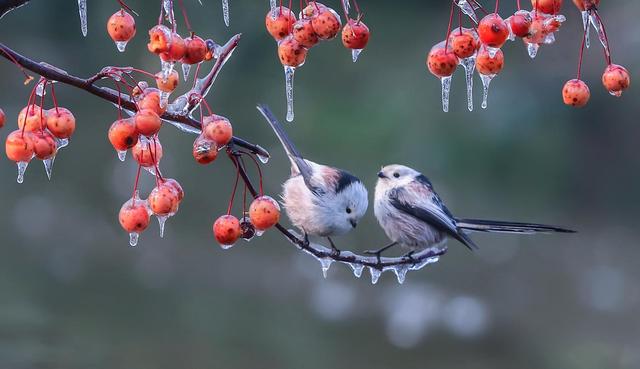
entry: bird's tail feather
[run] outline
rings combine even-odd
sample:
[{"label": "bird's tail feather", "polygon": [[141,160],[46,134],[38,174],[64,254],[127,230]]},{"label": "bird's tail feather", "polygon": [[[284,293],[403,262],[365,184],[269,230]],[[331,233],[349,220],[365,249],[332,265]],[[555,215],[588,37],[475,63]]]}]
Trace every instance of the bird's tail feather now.
[{"label": "bird's tail feather", "polygon": [[268,106],[262,104],[258,104],[257,108],[269,124],[280,141],[286,152],[289,157],[293,160],[293,158],[302,158],[295,146],[286,133],[284,129]]},{"label": "bird's tail feather", "polygon": [[506,233],[523,234],[548,233],[574,233],[576,231],[556,226],[531,223],[523,223],[487,220],[469,219],[458,219],[456,225],[464,230],[480,232]]}]

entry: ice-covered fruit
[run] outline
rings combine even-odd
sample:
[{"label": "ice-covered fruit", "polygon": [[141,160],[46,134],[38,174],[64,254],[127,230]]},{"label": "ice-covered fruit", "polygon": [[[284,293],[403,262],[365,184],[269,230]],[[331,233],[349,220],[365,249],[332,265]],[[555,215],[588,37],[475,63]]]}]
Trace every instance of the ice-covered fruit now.
[{"label": "ice-covered fruit", "polygon": [[312,26],[310,18],[301,18],[294,23],[292,29],[292,33],[294,38],[298,43],[307,48],[311,48],[320,41],[314,30]]},{"label": "ice-covered fruit", "polygon": [[219,115],[215,115],[206,116],[203,120],[203,135],[207,138],[211,140],[215,141],[218,147],[224,146],[230,142],[233,136],[233,129],[231,124],[229,120],[225,117]]},{"label": "ice-covered fruit", "polygon": [[269,196],[259,196],[250,204],[249,213],[250,221],[258,231],[263,231],[272,227],[278,223],[280,215],[280,206],[274,199]]},{"label": "ice-covered fruit", "polygon": [[430,72],[437,77],[446,77],[452,75],[457,67],[459,60],[458,58],[452,50],[450,45],[446,50],[444,41],[432,47],[432,48],[428,54],[426,63]]},{"label": "ice-covered fruit", "polygon": [[136,129],[134,121],[131,117],[127,119],[120,119],[115,121],[111,126],[108,132],[108,138],[114,148],[118,151],[124,151],[135,146],[138,143],[139,135]]},{"label": "ice-covered fruit", "polygon": [[167,92],[173,92],[177,87],[179,83],[179,76],[177,70],[173,70],[165,77],[163,76],[163,72],[158,72],[156,75],[156,80],[157,86],[160,91]]},{"label": "ice-covered fruit", "polygon": [[60,139],[66,139],[72,136],[76,127],[76,121],[74,115],[68,109],[61,107],[49,109],[46,114],[46,125],[49,131],[56,137]]},{"label": "ice-covered fruit", "polygon": [[494,56],[492,57],[490,52],[486,47],[482,47],[477,55],[476,62],[476,67],[479,73],[485,75],[494,75],[499,73],[503,69],[504,65],[504,55],[502,50],[497,50]]},{"label": "ice-covered fruit", "polygon": [[326,40],[334,38],[339,33],[342,26],[339,15],[332,9],[325,6],[316,8],[313,4],[309,4],[307,7],[315,7],[311,17],[312,26],[319,39]]},{"label": "ice-covered fruit", "polygon": [[457,57],[462,59],[470,57],[475,54],[479,46],[479,42],[476,34],[474,30],[468,29],[456,29],[451,32],[449,41],[452,50]]},{"label": "ice-covered fruit", "polygon": [[31,139],[33,143],[33,148],[35,157],[41,160],[49,159],[55,155],[57,148],[57,144],[53,135],[47,131],[36,131],[31,135]]},{"label": "ice-covered fruit", "polygon": [[148,202],[151,210],[155,215],[162,216],[170,215],[176,213],[178,209],[180,200],[177,190],[172,185],[164,183],[160,184],[153,189],[149,195]]},{"label": "ice-covered fruit", "polygon": [[365,48],[369,40],[370,34],[369,28],[360,20],[356,20],[350,19],[347,23],[342,30],[342,42],[345,47],[351,49],[361,49]]},{"label": "ice-covered fruit", "polygon": [[126,11],[123,8],[115,13],[108,19],[107,26],[107,30],[109,35],[113,41],[118,42],[126,42],[130,40],[135,36],[136,32],[136,26],[134,18]]},{"label": "ice-covered fruit", "polygon": [[124,230],[130,233],[139,233],[144,231],[148,227],[150,220],[149,211],[147,205],[147,201],[137,198],[129,199],[121,208],[119,214],[119,220],[121,225]]},{"label": "ice-covered fruit", "polygon": [[600,0],[573,0],[573,2],[579,10],[583,11],[588,10],[590,10],[599,6]]},{"label": "ice-covered fruit", "polygon": [[630,75],[627,69],[620,65],[615,64],[611,64],[606,67],[604,72],[602,76],[602,83],[609,93],[615,96],[621,96],[623,91],[629,88],[630,84]]},{"label": "ice-covered fruit", "polygon": [[176,192],[177,192],[178,196],[178,201],[182,201],[182,198],[183,200],[185,194],[183,189],[182,187],[177,180],[169,178],[164,178],[163,180],[163,184],[166,185],[173,187]]},{"label": "ice-covered fruit", "polygon": [[237,240],[241,237],[242,233],[239,220],[235,216],[231,215],[225,215],[220,217],[214,222],[213,226],[213,230],[214,236],[217,241],[223,248],[227,248],[233,246]]},{"label": "ice-covered fruit", "polygon": [[149,42],[147,46],[149,51],[153,53],[158,54],[169,51],[171,44],[171,37],[172,33],[170,29],[163,25],[157,25],[149,30]]},{"label": "ice-covered fruit", "polygon": [[296,17],[288,7],[280,6],[272,11],[268,12],[265,18],[265,23],[268,33],[277,41],[282,40],[291,33],[292,27],[296,21]]},{"label": "ice-covered fruit", "polygon": [[158,133],[161,127],[161,119],[155,111],[151,109],[142,109],[136,113],[134,117],[136,130],[137,130],[139,134],[150,137]]},{"label": "ice-covered fruit", "polygon": [[156,166],[161,160],[163,155],[163,151],[162,146],[157,138],[152,139],[154,140],[139,140],[137,144],[133,147],[132,152],[134,159],[142,166],[147,168]]},{"label": "ice-covered fruit", "polygon": [[478,24],[478,35],[483,44],[489,47],[496,48],[500,48],[505,43],[509,36],[509,30],[505,21],[496,12],[485,16]]},{"label": "ice-covered fruit", "polygon": [[28,162],[32,159],[34,152],[33,140],[31,138],[32,134],[29,132],[23,132],[20,130],[15,130],[8,135],[5,142],[5,147],[7,158],[15,162]]},{"label": "ice-covered fruit", "polygon": [[208,50],[204,40],[198,36],[193,35],[184,40],[185,42],[186,50],[181,62],[185,64],[196,64],[202,62],[205,58]]},{"label": "ice-covered fruit", "polygon": [[160,91],[155,88],[148,88],[144,90],[144,94],[138,103],[138,106],[140,110],[146,109],[150,109],[156,112],[159,116],[163,114],[166,109],[162,107],[160,95]]},{"label": "ice-covered fruit", "polygon": [[508,19],[511,30],[514,35],[522,38],[528,36],[530,33],[530,29],[532,22],[532,18],[529,12],[524,10],[520,10]]},{"label": "ice-covered fruit", "polygon": [[590,96],[590,92],[589,88],[585,82],[581,80],[577,79],[573,79],[566,82],[562,90],[562,94],[564,103],[571,106],[576,107],[582,107],[586,105],[589,100]]},{"label": "ice-covered fruit", "polygon": [[208,138],[203,135],[199,135],[195,140],[193,146],[193,156],[196,161],[201,164],[208,164],[214,161],[217,157],[218,151],[218,147],[215,141]]},{"label": "ice-covered fruit", "polygon": [[307,49],[303,46],[291,36],[289,36],[279,41],[278,46],[278,55],[282,65],[287,66],[294,67],[298,67],[303,65],[305,61],[307,53]]},{"label": "ice-covered fruit", "polygon": [[32,104],[22,109],[18,116],[18,128],[24,130],[30,132],[43,129],[44,128],[47,116],[46,117],[46,112],[41,109],[41,107],[35,104]]},{"label": "ice-covered fruit", "polygon": [[531,0],[531,3],[534,9],[540,12],[554,15],[559,13],[562,5],[563,0]]},{"label": "ice-covered fruit", "polygon": [[181,36],[174,32],[171,35],[171,41],[168,50],[159,54],[162,61],[169,62],[176,62],[181,60],[184,56],[186,52],[186,46],[185,42]]}]

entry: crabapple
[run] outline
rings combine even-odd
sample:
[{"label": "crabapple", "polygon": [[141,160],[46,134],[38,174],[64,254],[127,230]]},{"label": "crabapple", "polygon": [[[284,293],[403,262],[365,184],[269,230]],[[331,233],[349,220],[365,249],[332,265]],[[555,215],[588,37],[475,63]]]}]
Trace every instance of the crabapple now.
[{"label": "crabapple", "polygon": [[109,35],[113,41],[118,42],[126,42],[130,40],[135,36],[136,32],[136,26],[134,18],[126,11],[123,8],[115,13],[108,19],[107,26],[107,30]]},{"label": "crabapple", "polygon": [[55,155],[57,148],[57,144],[52,134],[46,131],[37,131],[32,133],[31,139],[33,143],[34,156],[41,160],[48,159]]},{"label": "crabapple", "polygon": [[280,215],[280,206],[274,199],[269,196],[259,196],[250,204],[249,213],[250,220],[254,227],[259,231],[263,231],[272,227],[278,223]]},{"label": "crabapple", "polygon": [[175,32],[171,34],[171,40],[170,45],[167,51],[163,52],[159,55],[161,60],[167,62],[173,62],[180,61],[184,56],[186,52],[186,47],[185,40]]},{"label": "crabapple", "polygon": [[157,133],[158,133],[161,127],[161,119],[155,111],[151,109],[141,109],[134,116],[136,131],[137,129],[138,133],[148,137],[152,136]]},{"label": "crabapple", "polygon": [[621,96],[622,92],[627,89],[630,85],[630,75],[627,69],[622,66],[615,64],[611,64],[606,67],[604,72],[602,76],[602,82],[604,86],[608,91],[611,94],[618,97]]},{"label": "crabapple", "polygon": [[138,103],[138,106],[140,110],[146,109],[150,109],[156,112],[159,116],[163,114],[166,110],[166,108],[163,108],[161,102],[160,93],[158,89],[154,88],[148,88],[144,90],[144,94]]},{"label": "crabapple", "polygon": [[178,195],[178,199],[179,203],[184,197],[184,191],[182,187],[177,180],[169,178],[165,178],[164,180],[163,178],[163,184],[168,186],[172,186],[177,193]]},{"label": "crabapple", "polygon": [[208,49],[204,40],[198,36],[192,35],[184,40],[185,42],[186,50],[184,56],[180,61],[184,64],[196,64],[201,62],[205,60]]},{"label": "crabapple", "polygon": [[298,43],[307,48],[311,48],[320,41],[314,30],[312,26],[310,18],[302,18],[293,23],[292,33],[294,38]]},{"label": "crabapple", "polygon": [[554,15],[559,13],[562,5],[562,0],[531,0],[531,3],[534,8],[535,9],[543,13],[550,14]]},{"label": "crabapple", "polygon": [[590,10],[598,7],[600,2],[600,0],[573,0],[573,2],[579,10],[583,11],[588,10]]},{"label": "crabapple", "polygon": [[581,80],[577,79],[573,79],[566,82],[562,90],[562,94],[564,103],[571,106],[576,107],[582,107],[586,105],[589,100],[590,96],[590,92],[589,88],[585,82]]},{"label": "crabapple", "polygon": [[504,55],[501,49],[497,50],[496,54],[492,57],[489,51],[486,47],[480,49],[477,55],[476,62],[476,67],[479,73],[485,75],[494,75],[499,73],[503,69],[504,63]]},{"label": "crabapple", "polygon": [[172,33],[170,29],[163,25],[157,25],[149,30],[149,36],[150,40],[147,46],[149,51],[153,53],[158,54],[169,51],[171,42],[171,37]]},{"label": "crabapple", "polygon": [[483,44],[489,47],[496,48],[500,48],[505,43],[509,36],[509,30],[505,21],[496,13],[485,15],[478,25],[478,31],[479,37]]},{"label": "crabapple", "polygon": [[347,23],[342,30],[342,42],[345,47],[351,49],[363,49],[367,45],[370,36],[370,32],[367,26],[362,21],[350,19]]},{"label": "crabapple", "polygon": [[474,31],[469,29],[455,29],[451,34],[449,40],[452,50],[457,57],[462,59],[470,57],[475,54],[480,45],[478,41],[477,37]]},{"label": "crabapple", "polygon": [[242,233],[239,220],[235,216],[231,215],[225,215],[220,217],[214,222],[213,226],[213,230],[214,236],[218,243],[225,249],[230,247],[241,237]]},{"label": "crabapple", "polygon": [[163,155],[163,151],[162,146],[157,138],[155,138],[151,141],[145,140],[139,140],[137,144],[132,148],[132,153],[135,160],[143,167],[147,168],[156,166],[160,161]]},{"label": "crabapple", "polygon": [[304,64],[308,50],[297,41],[291,36],[289,36],[279,41],[278,46],[278,52],[279,58],[283,66],[298,67]]},{"label": "crabapple", "polygon": [[130,233],[139,233],[145,230],[149,226],[150,218],[147,202],[138,198],[133,198],[124,203],[119,212],[119,222],[124,230]]},{"label": "crabapple", "polygon": [[323,40],[328,40],[336,37],[342,27],[339,15],[332,9],[326,6],[315,9],[311,19],[311,23],[314,30],[318,37]]},{"label": "crabapple", "polygon": [[173,92],[177,87],[179,83],[179,76],[177,70],[172,70],[165,79],[162,72],[158,72],[156,75],[156,80],[157,86],[160,91],[167,92]]},{"label": "crabapple", "polygon": [[135,146],[138,142],[139,138],[139,134],[136,129],[133,119],[129,118],[127,119],[120,119],[115,121],[111,126],[108,132],[108,138],[114,148],[118,151],[124,151]]},{"label": "crabapple", "polygon": [[2,128],[4,126],[6,118],[4,111],[0,108],[0,128]]},{"label": "crabapple", "polygon": [[458,63],[458,58],[454,52],[452,51],[450,45],[446,51],[445,48],[445,42],[443,41],[433,47],[428,54],[426,63],[430,72],[437,77],[446,77],[452,75],[457,67]]},{"label": "crabapple", "polygon": [[34,147],[31,132],[23,132],[20,130],[15,130],[8,135],[5,142],[5,149],[7,158],[15,162],[29,162],[32,158],[34,154]]},{"label": "crabapple", "polygon": [[522,38],[528,36],[530,33],[530,29],[532,22],[532,18],[529,12],[524,10],[518,11],[508,19],[511,30],[514,35]]},{"label": "crabapple", "polygon": [[32,131],[41,130],[44,128],[47,116],[45,111],[39,106],[35,104],[32,104],[22,109],[18,116],[18,128],[22,130],[24,126],[24,131],[34,132]]},{"label": "crabapple", "polygon": [[269,34],[277,41],[284,39],[288,35],[290,34],[292,26],[296,21],[296,18],[292,11],[286,7],[281,6],[272,11],[268,12],[265,18],[265,22],[266,28]]},{"label": "crabapple", "polygon": [[223,146],[229,143],[233,136],[233,129],[231,124],[229,120],[225,117],[219,115],[215,115],[207,116],[203,119],[203,135],[207,138],[216,142],[219,147]]},{"label": "crabapple", "polygon": [[74,133],[76,126],[76,121],[74,115],[67,108],[60,107],[49,109],[46,114],[46,125],[48,130],[56,137],[60,139],[67,139]]},{"label": "crabapple", "polygon": [[149,207],[154,214],[160,216],[165,216],[173,214],[177,212],[180,200],[179,195],[175,188],[172,185],[164,183],[157,186],[150,192],[148,199]]},{"label": "crabapple", "polygon": [[203,164],[208,164],[214,161],[217,157],[218,151],[218,147],[215,141],[208,138],[203,135],[199,135],[194,142],[193,147],[193,156],[198,163]]}]

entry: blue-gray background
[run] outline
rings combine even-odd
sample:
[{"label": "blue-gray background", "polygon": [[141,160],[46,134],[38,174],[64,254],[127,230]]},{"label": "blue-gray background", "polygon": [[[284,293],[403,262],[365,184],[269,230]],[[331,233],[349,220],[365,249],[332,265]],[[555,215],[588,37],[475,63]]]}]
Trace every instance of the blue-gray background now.
[{"label": "blue-gray background", "polygon": [[[57,158],[52,182],[48,182],[39,163],[32,163],[23,186],[15,183],[15,166],[6,159],[0,160],[0,366],[8,368],[324,368],[331,367],[372,368],[640,368],[638,237],[639,165],[638,90],[633,86],[620,100],[607,95],[599,81],[605,63],[596,39],[586,56],[583,76],[592,89],[591,103],[580,111],[562,105],[560,91],[564,81],[574,76],[580,38],[580,17],[570,1],[563,9],[568,18],[555,45],[543,47],[532,62],[519,41],[506,46],[506,69],[493,81],[489,110],[466,111],[462,72],[455,73],[450,114],[440,111],[440,83],[425,70],[425,52],[445,35],[448,2],[360,0],[373,38],[356,65],[338,40],[316,46],[296,76],[296,123],[287,128],[306,156],[353,170],[372,190],[380,164],[405,163],[428,174],[454,214],[468,216],[555,223],[579,229],[577,236],[476,236],[481,249],[473,254],[454,242],[442,262],[409,275],[402,287],[388,273],[373,287],[367,276],[356,280],[344,266],[334,265],[324,280],[318,263],[273,233],[223,252],[212,239],[211,224],[225,209],[234,175],[231,165],[224,159],[204,168],[191,158],[192,137],[167,126],[160,135],[165,148],[164,172],[180,180],[187,193],[178,215],[168,222],[165,239],[160,239],[154,222],[135,249],[127,247],[127,236],[119,227],[116,214],[132,188],[135,170],[133,162],[119,163],[105,136],[117,113],[110,104],[69,87],[58,85],[58,100],[75,112],[79,126],[71,144]],[[281,118],[284,113],[284,82],[274,43],[263,28],[268,1],[231,0],[231,27],[224,27],[219,1],[184,0],[197,33],[223,42],[235,32],[243,32],[241,44],[223,71],[208,99],[215,111],[231,118],[237,134],[266,146],[274,155],[266,169],[265,191],[275,196],[288,173],[288,164],[276,140],[253,108],[256,102],[269,103]],[[89,1],[89,37],[81,37],[75,1],[37,1],[4,17],[0,23],[1,41],[37,60],[44,60],[84,77],[107,65],[134,65],[154,72],[158,60],[146,51],[146,31],[157,17],[158,1],[129,0],[129,5],[140,12],[137,35],[124,54],[118,53],[105,31],[106,18],[118,8],[115,1]],[[602,1],[615,60],[638,76],[640,35],[637,22],[638,2]],[[4,61],[0,104],[7,114],[7,126],[0,133],[3,138],[13,129],[18,111],[25,105],[29,92],[16,68]],[[362,250],[381,246],[387,241],[370,213],[355,234],[337,240],[342,248]],[[514,10],[515,1],[502,3],[503,15]],[[145,175],[143,193],[151,189],[150,177]],[[476,78],[476,100],[482,95]]]}]

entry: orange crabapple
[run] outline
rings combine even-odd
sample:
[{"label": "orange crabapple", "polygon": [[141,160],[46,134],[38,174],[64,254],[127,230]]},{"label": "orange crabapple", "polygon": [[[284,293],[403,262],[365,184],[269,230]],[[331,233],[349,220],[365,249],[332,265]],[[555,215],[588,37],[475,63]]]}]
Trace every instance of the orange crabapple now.
[{"label": "orange crabapple", "polygon": [[148,88],[144,90],[144,94],[138,103],[138,106],[140,110],[146,109],[150,109],[156,112],[160,117],[166,110],[166,108],[163,108],[161,103],[160,92],[157,88]]},{"label": "orange crabapple", "polygon": [[478,35],[483,44],[489,47],[496,48],[500,48],[505,43],[509,36],[509,30],[506,22],[497,13],[493,13],[485,16],[478,24]]},{"label": "orange crabapple", "polygon": [[543,13],[554,15],[559,13],[562,5],[563,0],[531,0],[531,3],[534,8],[535,9]]},{"label": "orange crabapple", "polygon": [[369,40],[370,34],[369,28],[360,20],[349,19],[346,25],[343,27],[341,36],[343,45],[347,48],[352,49],[364,49],[367,44]]},{"label": "orange crabapple", "polygon": [[108,132],[108,138],[115,150],[120,151],[125,151],[135,146],[139,140],[139,134],[135,126],[133,119],[130,118],[126,119],[120,119],[115,121],[111,126]]},{"label": "orange crabapple", "polygon": [[47,117],[46,113],[39,105],[33,104],[26,107],[21,110],[18,116],[18,128],[22,130],[24,126],[24,131],[34,132],[32,131],[40,130],[44,128]]},{"label": "orange crabapple", "polygon": [[136,26],[134,18],[126,11],[122,9],[113,14],[108,20],[107,25],[107,30],[109,35],[113,41],[118,42],[126,42],[130,40],[135,36],[136,32]]},{"label": "orange crabapple", "polygon": [[32,133],[31,139],[33,143],[33,148],[35,157],[41,160],[48,159],[52,157],[56,154],[57,146],[54,136],[50,133],[46,131],[37,131]]},{"label": "orange crabapple", "polygon": [[163,52],[159,55],[161,60],[167,62],[176,62],[181,60],[184,56],[186,52],[186,46],[185,42],[181,36],[176,33],[171,33],[171,42],[169,47],[167,51]]},{"label": "orange crabapple", "polygon": [[161,119],[155,111],[151,109],[141,109],[134,115],[135,126],[138,133],[148,137],[152,136],[159,132],[162,124]]},{"label": "orange crabapple", "polygon": [[586,105],[590,98],[590,92],[589,88],[585,82],[579,79],[573,79],[566,82],[562,90],[563,101],[567,105],[575,107],[582,107]]},{"label": "orange crabapple", "polygon": [[199,63],[205,60],[208,50],[206,44],[204,40],[198,36],[192,35],[184,40],[186,48],[185,53],[181,61],[184,64],[188,64],[190,65]]},{"label": "orange crabapple", "polygon": [[214,141],[220,147],[224,146],[230,142],[233,136],[233,129],[231,124],[229,120],[225,117],[218,115],[213,114],[209,116],[204,117],[203,122],[203,127],[202,132],[205,137],[209,139]]},{"label": "orange crabapple", "polygon": [[175,188],[171,185],[167,184],[158,184],[150,193],[148,199],[149,207],[154,214],[158,216],[168,216],[176,213],[178,209],[180,200],[179,195]]},{"label": "orange crabapple", "polygon": [[139,140],[137,144],[132,148],[132,153],[134,158],[142,167],[149,168],[156,167],[154,166],[158,165],[163,155],[163,150],[162,146],[157,138],[152,139],[154,140]]},{"label": "orange crabapple", "polygon": [[242,231],[239,220],[235,216],[231,215],[224,215],[215,220],[213,227],[213,231],[216,241],[220,244],[223,249],[227,249],[233,246],[242,235]]},{"label": "orange crabapple", "polygon": [[599,6],[600,0],[573,0],[573,2],[578,9],[582,11],[589,10],[596,8]]},{"label": "orange crabapple", "polygon": [[68,109],[61,107],[49,109],[46,114],[46,127],[54,136],[60,139],[66,139],[72,136],[76,127],[76,121],[74,115]]},{"label": "orange crabapple", "polygon": [[305,61],[308,50],[297,41],[291,36],[289,36],[279,41],[278,46],[278,55],[282,65],[292,67],[299,67],[303,65]]},{"label": "orange crabapple", "polygon": [[602,76],[602,82],[604,86],[610,94],[617,97],[621,96],[623,91],[629,88],[630,84],[630,75],[628,71],[625,67],[615,64],[611,64],[606,67],[604,72]]},{"label": "orange crabapple", "polygon": [[452,50],[457,57],[462,59],[470,57],[475,54],[478,49],[480,44],[474,30],[463,28],[465,29],[456,29],[452,31],[449,40],[450,45]]},{"label": "orange crabapple", "polygon": [[260,196],[253,200],[249,209],[249,215],[251,223],[258,231],[263,231],[272,227],[279,222],[280,214],[280,206],[271,196]]},{"label": "orange crabapple", "polygon": [[15,130],[8,135],[5,142],[5,149],[7,158],[15,162],[28,162],[34,157],[34,147],[31,132],[23,132],[20,130]]},{"label": "orange crabapple", "polygon": [[0,128],[2,128],[4,126],[6,118],[4,111],[0,108]]},{"label": "orange crabapple", "polygon": [[130,233],[139,233],[144,231],[148,226],[150,221],[150,217],[147,200],[138,199],[136,193],[136,197],[125,202],[121,208],[119,214],[119,222],[124,230]]},{"label": "orange crabapple", "polygon": [[511,30],[514,35],[521,38],[528,36],[530,33],[530,28],[532,23],[532,19],[531,15],[528,11],[524,10],[518,11],[508,19]]},{"label": "orange crabapple", "polygon": [[323,4],[316,1],[312,1],[308,3],[308,5],[302,10],[301,14],[305,17],[310,18],[318,14],[319,11],[327,8],[327,6]]},{"label": "orange crabapple", "polygon": [[218,152],[218,147],[215,141],[208,138],[203,135],[199,135],[196,139],[193,144],[193,156],[195,160],[199,163],[204,165],[213,162],[217,158]]},{"label": "orange crabapple", "polygon": [[296,21],[296,17],[292,11],[286,7],[281,6],[273,10],[268,12],[265,18],[265,24],[268,32],[276,41],[280,41],[290,34],[293,25]]},{"label": "orange crabapple", "polygon": [[310,18],[301,18],[294,23],[292,29],[292,33],[294,38],[298,43],[307,48],[311,48],[319,42],[319,39],[314,30],[312,26]]},{"label": "orange crabapple", "polygon": [[160,91],[167,92],[173,92],[177,87],[179,83],[179,76],[177,70],[172,70],[165,79],[162,72],[158,72],[156,75],[156,80],[157,86]]},{"label": "orange crabapple", "polygon": [[163,25],[157,25],[149,30],[149,42],[147,46],[149,51],[156,54],[160,54],[166,52],[170,50],[172,33],[170,29]]},{"label": "orange crabapple", "polygon": [[169,178],[164,178],[161,180],[163,185],[172,186],[177,193],[178,195],[178,200],[179,202],[183,200],[185,194],[183,189],[182,187],[177,180]]},{"label": "orange crabapple", "polygon": [[502,50],[497,50],[496,54],[492,57],[489,51],[486,47],[482,47],[478,53],[476,59],[476,67],[479,73],[485,75],[496,75],[503,69],[504,65],[504,55]]},{"label": "orange crabapple", "polygon": [[[328,40],[334,38],[339,33],[342,26],[339,15],[332,9],[325,6],[318,9],[314,9],[313,15],[311,17],[311,23],[314,30],[318,37],[323,40]],[[310,4],[308,7],[313,5]]]},{"label": "orange crabapple", "polygon": [[430,72],[437,77],[447,77],[452,75],[457,67],[459,61],[458,58],[452,50],[450,44],[447,50],[445,50],[445,42],[443,41],[433,46],[428,54],[426,63]]}]

